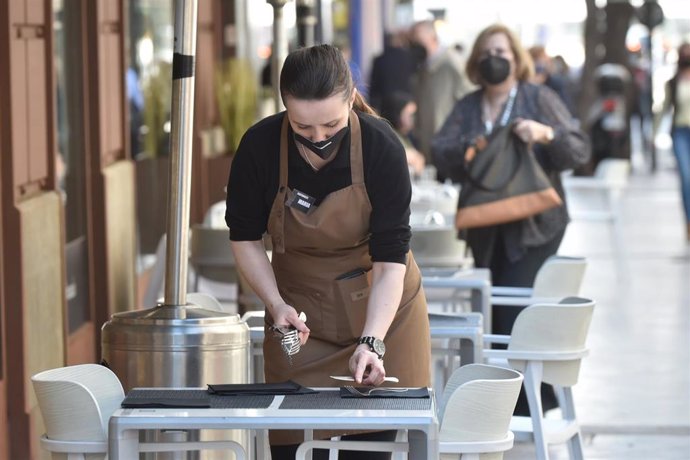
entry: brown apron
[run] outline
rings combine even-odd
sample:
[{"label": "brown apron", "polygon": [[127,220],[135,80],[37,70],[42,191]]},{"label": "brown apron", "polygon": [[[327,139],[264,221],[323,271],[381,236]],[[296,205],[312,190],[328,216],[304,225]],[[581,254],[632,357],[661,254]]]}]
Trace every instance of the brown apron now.
[{"label": "brown apron", "polygon": [[[319,206],[306,213],[286,206],[286,200],[295,192],[288,189],[288,117],[284,118],[281,133],[279,189],[270,213],[268,225],[273,247],[272,264],[280,294],[286,302],[307,316],[307,325],[311,331],[308,341],[290,363],[281,349],[279,340],[267,327],[274,322],[267,311],[264,348],[266,382],[294,381],[306,386],[331,387],[340,385],[329,375],[350,375],[348,363],[364,327],[370,288],[372,262],[368,250],[370,214],[372,210],[364,182],[362,150],[359,119],[352,111],[350,115],[351,137],[350,157],[352,185],[327,195]],[[430,386],[430,336],[426,301],[421,285],[421,275],[410,251],[407,256],[407,266],[401,303],[385,338],[387,352],[384,359],[386,374],[400,378],[398,386],[409,387]],[[303,440],[302,431],[271,431],[271,444],[300,444]],[[354,278],[335,280],[341,275],[358,268],[365,269],[365,273]],[[344,433],[316,431],[313,438],[322,439]]]}]

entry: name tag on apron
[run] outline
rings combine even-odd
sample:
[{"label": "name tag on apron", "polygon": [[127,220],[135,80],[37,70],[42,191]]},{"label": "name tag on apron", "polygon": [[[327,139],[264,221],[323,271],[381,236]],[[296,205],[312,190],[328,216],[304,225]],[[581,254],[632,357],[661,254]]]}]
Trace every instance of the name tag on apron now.
[{"label": "name tag on apron", "polygon": [[285,204],[289,207],[300,211],[307,214],[313,210],[317,206],[314,206],[316,199],[296,189],[288,191],[288,192]]}]

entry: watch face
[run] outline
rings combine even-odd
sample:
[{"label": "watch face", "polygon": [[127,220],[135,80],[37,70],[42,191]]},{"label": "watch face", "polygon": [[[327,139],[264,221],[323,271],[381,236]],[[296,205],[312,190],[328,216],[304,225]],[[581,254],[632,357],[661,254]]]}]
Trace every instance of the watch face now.
[{"label": "watch face", "polygon": [[386,349],[385,345],[383,341],[379,339],[375,339],[373,343],[373,351],[379,355],[379,357],[382,357],[385,353]]}]

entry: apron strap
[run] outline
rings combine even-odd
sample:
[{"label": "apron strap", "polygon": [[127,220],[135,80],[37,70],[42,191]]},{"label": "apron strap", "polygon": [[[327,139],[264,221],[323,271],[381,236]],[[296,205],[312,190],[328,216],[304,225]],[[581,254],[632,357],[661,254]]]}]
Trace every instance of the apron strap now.
[{"label": "apron strap", "polygon": [[288,181],[288,149],[287,145],[288,131],[288,117],[286,111],[282,124],[280,138],[280,147],[279,186],[276,198],[273,203],[272,213],[275,219],[275,230],[272,235],[272,240],[273,250],[280,254],[285,252],[284,230],[285,212],[286,212],[284,203],[286,198]]},{"label": "apron strap", "polygon": [[364,184],[363,161],[361,134],[360,125],[358,116],[354,111],[350,111],[350,124],[351,128],[350,137],[350,156],[351,170],[352,184]]},{"label": "apron strap", "polygon": [[[285,234],[284,230],[285,216],[286,211],[285,206],[286,197],[288,190],[288,117],[286,112],[281,126],[280,143],[280,147],[279,186],[276,198],[273,203],[271,213],[274,217],[274,230],[272,233],[272,240],[273,250],[278,253],[285,253]],[[350,138],[350,160],[352,185],[364,184],[363,159],[361,137],[361,131],[359,119],[355,112],[351,111],[349,116],[351,129]]]}]

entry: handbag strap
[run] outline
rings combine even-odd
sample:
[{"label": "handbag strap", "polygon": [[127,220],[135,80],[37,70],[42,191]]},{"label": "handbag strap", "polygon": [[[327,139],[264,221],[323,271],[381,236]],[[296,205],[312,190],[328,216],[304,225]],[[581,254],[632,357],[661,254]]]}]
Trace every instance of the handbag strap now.
[{"label": "handbag strap", "polygon": [[[507,100],[504,107],[501,117],[500,116],[498,127],[502,127],[507,125],[511,115],[515,101],[518,89],[518,84],[515,84],[511,89]],[[487,119],[485,122],[485,130],[488,135],[493,131],[495,127],[491,121]]]}]

